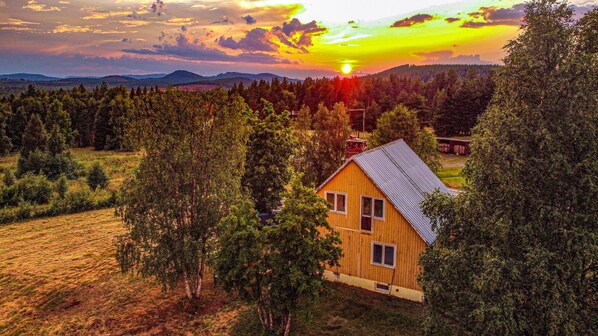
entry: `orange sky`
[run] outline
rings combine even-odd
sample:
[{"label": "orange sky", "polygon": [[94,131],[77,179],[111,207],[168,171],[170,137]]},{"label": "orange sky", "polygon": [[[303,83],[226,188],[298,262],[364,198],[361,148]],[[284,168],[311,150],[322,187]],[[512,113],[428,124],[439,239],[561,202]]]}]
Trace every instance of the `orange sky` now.
[{"label": "orange sky", "polygon": [[[503,45],[517,34],[524,8],[522,1],[502,0],[456,1],[436,0],[402,1],[374,0],[361,1],[345,0],[246,0],[242,1],[210,0],[83,1],[79,0],[0,0],[0,73],[28,72],[60,76],[157,73],[183,69],[206,75],[229,71],[252,72],[271,72],[296,78],[339,74],[343,66],[352,69],[352,74],[367,74],[404,64],[461,63],[500,63]],[[580,14],[598,1],[576,0],[571,3]]]}]

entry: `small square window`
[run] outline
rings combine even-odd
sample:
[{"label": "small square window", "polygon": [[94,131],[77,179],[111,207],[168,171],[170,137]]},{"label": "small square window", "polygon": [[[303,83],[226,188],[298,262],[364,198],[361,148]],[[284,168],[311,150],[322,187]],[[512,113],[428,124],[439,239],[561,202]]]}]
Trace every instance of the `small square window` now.
[{"label": "small square window", "polygon": [[375,265],[383,266],[393,268],[395,267],[395,246],[386,244],[373,242],[372,247],[371,263]]},{"label": "small square window", "polygon": [[337,194],[336,197],[336,211],[341,212],[345,212],[346,206],[346,199],[345,195],[341,194]]},{"label": "small square window", "polygon": [[374,199],[374,217],[377,218],[384,218],[384,201],[380,199],[376,199],[375,201]]}]

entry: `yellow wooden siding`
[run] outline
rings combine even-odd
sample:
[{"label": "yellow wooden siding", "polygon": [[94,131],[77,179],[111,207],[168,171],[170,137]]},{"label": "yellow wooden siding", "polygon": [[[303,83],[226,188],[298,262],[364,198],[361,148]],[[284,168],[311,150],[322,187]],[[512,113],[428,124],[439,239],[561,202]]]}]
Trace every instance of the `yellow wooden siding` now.
[{"label": "yellow wooden siding", "polygon": [[[416,279],[419,269],[417,262],[419,255],[426,247],[426,243],[405,219],[363,172],[356,163],[351,162],[322,188],[317,192],[321,197],[325,197],[325,191],[347,193],[346,207],[347,215],[330,212],[328,218],[331,225],[340,233],[344,255],[341,261],[341,266],[329,269],[333,271],[417,290],[421,290]],[[359,229],[361,196],[366,196],[384,199],[385,203],[385,220],[372,220],[373,233],[361,233]],[[396,245],[396,265],[394,269],[371,264],[371,247],[372,241]]]}]

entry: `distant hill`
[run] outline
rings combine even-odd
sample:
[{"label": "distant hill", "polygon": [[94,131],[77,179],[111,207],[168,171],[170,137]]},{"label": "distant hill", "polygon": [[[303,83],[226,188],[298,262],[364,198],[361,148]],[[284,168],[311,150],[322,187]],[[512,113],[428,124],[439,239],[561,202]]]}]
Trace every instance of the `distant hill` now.
[{"label": "distant hill", "polygon": [[367,76],[365,77],[372,77],[377,78],[388,77],[393,74],[399,76],[409,76],[421,78],[425,83],[433,79],[437,73],[453,70],[462,78],[466,76],[468,71],[475,70],[481,75],[485,77],[500,67],[499,65],[453,65],[439,64],[437,65],[423,65],[419,66],[413,65],[403,65],[388,69],[378,73]]},{"label": "distant hill", "polygon": [[[14,74],[0,75],[0,95],[4,94],[17,93],[23,91],[28,85],[32,84],[41,89],[68,89],[82,84],[87,87],[100,86],[104,81],[108,86],[123,85],[129,87],[150,87],[157,86],[161,88],[165,88],[171,86],[182,87],[189,84],[193,90],[219,86],[230,88],[236,83],[242,83],[249,86],[253,81],[259,80],[272,81],[275,77],[282,81],[283,77],[275,74],[267,73],[252,74],[235,72],[222,73],[214,76],[204,76],[183,70],[178,70],[168,74],[126,75],[113,75],[102,77],[68,77],[62,78],[50,77],[38,74]],[[299,81],[296,79],[286,79],[293,82]]]},{"label": "distant hill", "polygon": [[39,74],[17,73],[15,74],[4,74],[0,75],[0,79],[5,80],[14,80],[35,81],[51,81],[60,79],[61,78],[54,77],[50,77],[43,75]]}]

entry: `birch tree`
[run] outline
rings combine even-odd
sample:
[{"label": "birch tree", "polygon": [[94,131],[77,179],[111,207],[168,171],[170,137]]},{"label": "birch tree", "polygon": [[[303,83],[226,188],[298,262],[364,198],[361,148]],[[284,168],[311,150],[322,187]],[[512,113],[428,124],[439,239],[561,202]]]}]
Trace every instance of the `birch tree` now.
[{"label": "birch tree", "polygon": [[249,111],[241,97],[229,96],[224,90],[214,90],[209,92],[193,93],[174,91],[156,94],[146,109],[139,111],[130,134],[145,151],[145,155],[135,176],[123,184],[122,195],[124,203],[117,211],[122,217],[126,232],[117,238],[117,250],[116,257],[123,272],[134,272],[146,277],[155,277],[165,289],[174,288],[182,279],[188,299],[196,299],[200,296],[207,259],[212,250],[215,226],[227,212],[233,200],[238,197],[241,177],[243,173],[249,129],[248,122]]}]

